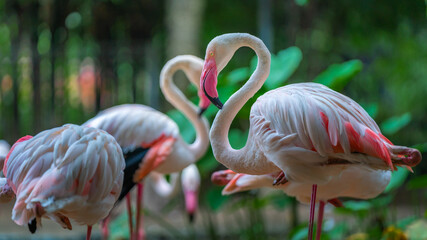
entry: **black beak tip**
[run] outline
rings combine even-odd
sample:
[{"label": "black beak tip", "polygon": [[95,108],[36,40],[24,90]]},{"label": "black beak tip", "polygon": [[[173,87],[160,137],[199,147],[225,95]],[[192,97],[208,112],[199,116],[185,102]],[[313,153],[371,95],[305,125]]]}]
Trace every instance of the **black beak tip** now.
[{"label": "black beak tip", "polygon": [[208,109],[206,108],[199,108],[198,115],[199,118],[201,118],[203,113]]},{"label": "black beak tip", "polygon": [[194,214],[192,213],[190,213],[188,214],[189,220],[190,223],[194,223]]},{"label": "black beak tip", "polygon": [[219,99],[220,98],[212,98],[212,102],[217,108],[221,109],[223,108],[223,104],[222,103]]},{"label": "black beak tip", "polygon": [[35,217],[34,219],[30,220],[30,222],[28,224],[29,231],[33,234],[36,232],[37,228],[37,222]]}]

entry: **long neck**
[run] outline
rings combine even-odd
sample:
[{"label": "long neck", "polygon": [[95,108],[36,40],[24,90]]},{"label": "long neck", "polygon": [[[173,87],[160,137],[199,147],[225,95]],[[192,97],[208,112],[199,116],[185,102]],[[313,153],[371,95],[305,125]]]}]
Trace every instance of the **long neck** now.
[{"label": "long neck", "polygon": [[170,181],[168,182],[165,177],[165,175],[154,171],[149,175],[153,183],[153,187],[157,194],[165,198],[170,198],[174,196],[177,193],[179,184],[178,184],[180,173],[177,172],[170,174]]},{"label": "long neck", "polygon": [[209,143],[208,131],[209,127],[208,123],[205,117],[198,117],[197,108],[191,101],[190,102],[174,83],[172,79],[174,73],[179,70],[183,70],[187,76],[193,82],[198,82],[200,75],[195,74],[193,69],[195,66],[199,66],[198,72],[201,72],[203,62],[197,58],[192,56],[179,56],[168,62],[164,67],[161,73],[161,89],[165,97],[171,104],[185,115],[190,121],[195,128],[196,132],[196,140],[188,146],[188,150],[193,154],[195,160],[197,160],[204,155],[208,147]]},{"label": "long neck", "polygon": [[256,69],[244,86],[234,93],[224,105],[217,115],[212,125],[210,133],[211,144],[215,158],[220,162],[231,169],[238,172],[244,172],[243,166],[239,164],[246,160],[246,153],[248,153],[248,141],[243,149],[236,150],[231,147],[228,138],[228,134],[232,121],[243,106],[262,86],[269,74],[270,68],[270,53],[262,41],[256,38],[250,36],[239,40],[241,40],[237,49],[244,46],[248,46],[254,50],[258,58],[258,63]]}]

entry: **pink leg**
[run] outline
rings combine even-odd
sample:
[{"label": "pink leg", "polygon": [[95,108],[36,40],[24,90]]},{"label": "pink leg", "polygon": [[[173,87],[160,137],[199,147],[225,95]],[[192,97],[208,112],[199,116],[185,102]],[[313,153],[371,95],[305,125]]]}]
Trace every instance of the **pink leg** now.
[{"label": "pink leg", "polygon": [[134,239],[133,238],[133,223],[131,203],[131,196],[129,192],[126,196],[126,202],[128,214],[129,230],[129,236],[130,240]]},{"label": "pink leg", "polygon": [[320,240],[322,227],[323,216],[325,203],[324,201],[320,201],[318,213],[317,225],[316,234],[316,240]]},{"label": "pink leg", "polygon": [[143,224],[143,215],[142,211],[143,205],[143,183],[138,183],[137,188],[137,210],[136,223],[136,227],[135,232],[136,230],[135,236],[136,234],[135,238],[138,240],[144,240],[145,238],[145,234]]},{"label": "pink leg", "polygon": [[312,193],[310,205],[310,212],[309,223],[308,236],[308,240],[312,240],[313,234],[313,227],[315,211],[316,200],[317,184],[313,184],[312,189]]},{"label": "pink leg", "polygon": [[87,229],[87,233],[86,240],[90,240],[91,236],[92,226],[89,226],[88,224]]},{"label": "pink leg", "polygon": [[108,240],[109,233],[109,229],[108,228],[110,220],[110,216],[108,215],[102,222],[101,228],[103,237],[104,240]]}]

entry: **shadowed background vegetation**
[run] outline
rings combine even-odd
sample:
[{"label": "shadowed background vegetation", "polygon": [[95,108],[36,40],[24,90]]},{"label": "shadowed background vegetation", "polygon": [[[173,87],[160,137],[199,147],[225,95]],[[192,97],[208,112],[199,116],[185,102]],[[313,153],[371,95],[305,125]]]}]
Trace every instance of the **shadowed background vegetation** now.
[{"label": "shadowed background vegetation", "polygon": [[[246,141],[250,107],[257,97],[269,90],[291,83],[313,81],[322,83],[350,97],[362,105],[378,123],[384,135],[396,144],[417,147],[426,159],[427,144],[427,22],[426,1],[375,0],[343,1],[295,0],[280,1],[270,0],[227,1],[211,0],[169,0],[157,1],[93,0],[89,1],[51,0],[7,0],[0,3],[0,138],[12,143],[21,136],[68,123],[81,124],[103,109],[122,103],[138,103],[148,105],[166,113],[176,120],[186,140],[191,141],[195,134],[188,121],[165,101],[160,91],[158,79],[161,68],[166,61],[179,54],[193,54],[203,58],[206,45],[215,36],[230,32],[247,32],[262,38],[272,53],[272,67],[270,76],[260,92],[246,104],[233,122],[229,137],[234,148],[242,147]],[[220,197],[221,188],[211,185],[209,179],[211,172],[222,168],[214,159],[210,150],[198,164],[204,181],[201,192],[202,230],[191,234],[164,223],[161,216],[154,217],[167,231],[166,237],[192,238],[197,234],[214,240],[228,235],[232,239],[263,239],[287,236],[291,239],[306,239],[306,219],[298,219],[296,202],[280,193],[252,191],[233,197]],[[339,239],[359,233],[366,239],[380,239],[406,232],[407,236],[426,227],[427,165],[424,160],[411,175],[403,168],[393,174],[392,183],[379,198],[369,201],[347,201],[344,208],[336,211],[337,215],[352,221],[332,222],[322,239]],[[219,77],[219,96],[223,102],[245,82],[255,67],[256,58],[250,49],[240,49]],[[243,221],[227,235],[220,236],[216,229],[220,224],[215,214],[221,211],[239,211],[230,209],[243,209]],[[283,230],[273,231],[266,224],[269,212],[265,209],[290,212],[290,218]],[[178,73],[176,83],[197,103],[196,89],[188,85],[182,73]],[[217,111],[212,105],[206,113],[211,123]],[[403,219],[399,217],[400,206],[404,206],[408,213]],[[124,220],[115,224],[118,233],[126,226]]]}]

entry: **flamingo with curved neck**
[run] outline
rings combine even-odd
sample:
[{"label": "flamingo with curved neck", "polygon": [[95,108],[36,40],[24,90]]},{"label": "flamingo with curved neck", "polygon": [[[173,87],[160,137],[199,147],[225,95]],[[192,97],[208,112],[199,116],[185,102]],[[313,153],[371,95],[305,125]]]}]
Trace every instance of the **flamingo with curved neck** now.
[{"label": "flamingo with curved neck", "polygon": [[[166,115],[149,107],[138,104],[128,104],[116,106],[103,111],[84,124],[102,129],[113,135],[123,149],[126,164],[123,189],[119,199],[121,200],[131,189],[134,185],[141,182],[151,171],[167,174],[180,171],[201,158],[207,150],[209,144],[208,131],[209,125],[205,117],[199,116],[198,109],[176,86],[171,79],[177,70],[183,70],[192,83],[200,89],[198,80],[201,73],[203,62],[200,58],[188,55],[175,57],[166,63],[161,72],[160,79],[161,89],[167,100],[190,120],[196,131],[196,140],[190,144],[186,143],[179,134],[179,129],[176,123]],[[141,203],[138,199],[142,199],[142,185],[139,184],[137,196],[137,228],[139,232],[132,238],[144,238],[143,228],[141,226]],[[209,102],[203,92],[199,90],[200,108],[207,108]],[[131,227],[131,218],[129,218]]]},{"label": "flamingo with curved neck", "polygon": [[[214,39],[207,46],[203,71],[200,81],[204,92],[209,100],[220,109],[212,125],[210,139],[215,158],[228,168],[236,172],[259,175],[281,171],[272,184],[282,184],[289,181],[312,184],[312,191],[309,230],[309,240],[312,236],[317,184],[326,184],[338,176],[349,166],[357,166],[379,170],[394,170],[398,164],[409,168],[418,164],[422,160],[419,150],[401,146],[396,146],[383,136],[374,120],[355,101],[320,84],[312,83],[291,84],[268,92],[258,98],[251,109],[249,135],[245,146],[238,150],[232,148],[228,140],[228,133],[232,121],[243,106],[261,87],[268,77],[270,69],[270,53],[262,41],[254,36],[243,33],[222,34]],[[229,98],[224,105],[220,102],[216,87],[218,74],[227,64],[238,48],[247,46],[253,49],[258,57],[258,63],[256,69],[245,84]]]}]

